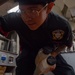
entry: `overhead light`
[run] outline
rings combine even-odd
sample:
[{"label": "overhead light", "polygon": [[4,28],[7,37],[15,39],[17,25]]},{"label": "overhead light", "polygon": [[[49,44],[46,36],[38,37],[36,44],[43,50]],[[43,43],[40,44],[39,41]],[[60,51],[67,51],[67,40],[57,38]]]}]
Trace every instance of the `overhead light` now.
[{"label": "overhead light", "polygon": [[7,13],[17,12],[19,9],[19,5],[18,5],[13,8],[7,11]]}]

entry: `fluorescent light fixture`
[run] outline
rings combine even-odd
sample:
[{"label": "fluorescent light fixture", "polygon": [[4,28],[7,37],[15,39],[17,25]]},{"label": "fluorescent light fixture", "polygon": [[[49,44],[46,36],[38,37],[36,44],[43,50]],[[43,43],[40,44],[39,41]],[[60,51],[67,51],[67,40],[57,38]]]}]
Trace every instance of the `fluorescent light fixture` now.
[{"label": "fluorescent light fixture", "polygon": [[7,11],[7,13],[17,12],[19,9],[19,5],[18,5],[13,8]]}]

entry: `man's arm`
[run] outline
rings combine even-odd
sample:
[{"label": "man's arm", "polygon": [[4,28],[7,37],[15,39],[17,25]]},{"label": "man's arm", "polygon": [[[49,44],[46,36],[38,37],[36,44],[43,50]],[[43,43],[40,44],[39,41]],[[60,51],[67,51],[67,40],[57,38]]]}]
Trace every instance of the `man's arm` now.
[{"label": "man's arm", "polygon": [[4,35],[6,38],[8,36],[9,32],[6,32],[3,30],[1,22],[0,23],[0,34]]},{"label": "man's arm", "polygon": [[61,51],[65,50],[66,46],[67,45],[64,45],[60,46],[55,50],[51,53],[51,56],[56,57]]},{"label": "man's arm", "polygon": [[[60,52],[65,50],[66,46],[67,47],[70,49],[73,43],[73,40],[72,29],[68,21],[65,21],[65,23],[63,25],[67,26],[63,29],[66,29],[64,30],[65,34],[62,40],[64,41],[60,42],[63,44],[59,44],[59,45],[56,50],[55,49],[52,53],[52,56],[56,57]],[[58,42],[59,42],[59,41],[58,40]]]},{"label": "man's arm", "polygon": [[11,14],[7,14],[3,16],[0,16],[0,32],[1,34],[6,36],[8,33],[9,32],[15,30],[17,30],[15,29],[19,27],[17,27],[18,23],[18,19],[19,21],[17,13],[9,13]]}]

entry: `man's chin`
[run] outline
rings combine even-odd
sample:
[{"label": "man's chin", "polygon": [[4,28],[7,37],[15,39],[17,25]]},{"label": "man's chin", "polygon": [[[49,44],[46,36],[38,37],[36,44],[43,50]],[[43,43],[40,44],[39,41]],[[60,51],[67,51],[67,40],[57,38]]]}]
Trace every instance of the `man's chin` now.
[{"label": "man's chin", "polygon": [[34,23],[36,24],[27,24],[28,28],[31,30],[36,30],[43,24],[38,24]]},{"label": "man's chin", "polygon": [[36,30],[40,27],[33,26],[28,26],[30,30]]},{"label": "man's chin", "polygon": [[29,27],[30,30],[34,30],[32,31],[39,29],[37,28],[33,28]]}]

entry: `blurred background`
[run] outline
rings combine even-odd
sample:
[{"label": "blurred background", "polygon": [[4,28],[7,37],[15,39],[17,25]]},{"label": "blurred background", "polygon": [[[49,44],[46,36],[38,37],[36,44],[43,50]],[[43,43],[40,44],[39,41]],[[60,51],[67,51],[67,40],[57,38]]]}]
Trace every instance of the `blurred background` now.
[{"label": "blurred background", "polygon": [[[14,31],[12,31],[12,33],[11,31],[8,37],[9,38],[3,37],[5,36],[0,35],[0,75],[15,75],[15,71],[16,65],[15,60],[19,53],[19,38],[16,32]],[[71,49],[67,49],[66,47],[65,51],[61,52],[61,55],[66,59],[69,64],[73,66],[73,67],[75,71],[75,0],[57,0],[55,1],[55,5],[52,10],[52,11],[66,18],[69,22],[72,28],[73,34],[73,45]],[[0,0],[0,16],[2,16],[9,13],[13,12],[17,12],[17,11],[19,8],[18,3],[13,1],[14,0]]]}]

